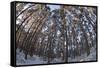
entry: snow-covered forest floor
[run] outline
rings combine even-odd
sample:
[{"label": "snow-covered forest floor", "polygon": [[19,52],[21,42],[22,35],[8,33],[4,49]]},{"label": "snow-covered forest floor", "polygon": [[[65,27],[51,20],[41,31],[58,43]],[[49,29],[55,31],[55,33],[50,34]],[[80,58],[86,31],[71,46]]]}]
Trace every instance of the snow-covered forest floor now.
[{"label": "snow-covered forest floor", "polygon": [[[41,58],[43,57],[38,57],[37,55],[33,55],[31,58],[28,54],[28,57],[26,61],[24,57],[25,57],[25,54],[23,52],[19,52],[19,49],[17,49],[16,52],[16,64],[19,65],[24,65],[37,64],[47,64],[48,62],[46,59],[45,61]],[[60,57],[59,59],[55,58],[55,60],[54,58],[51,62],[50,60],[50,63],[62,63],[63,62]]]},{"label": "snow-covered forest floor", "polygon": [[68,58],[68,62],[76,62],[89,61],[95,61],[96,59],[96,48],[92,47],[90,51],[90,55],[89,53],[88,57],[86,53],[81,55],[82,56],[78,56],[73,59],[72,58]]},{"label": "snow-covered forest floor", "polygon": [[[46,59],[45,61],[41,58],[43,57],[38,57],[37,55],[33,55],[31,58],[28,54],[28,58],[26,61],[24,57],[25,57],[25,56],[23,52],[19,52],[19,49],[17,49],[16,52],[17,56],[16,54],[16,64],[19,65],[24,65],[37,64],[47,64],[48,62]],[[90,54],[88,57],[86,53],[80,56],[75,57],[74,59],[70,58],[68,58],[68,62],[76,62],[89,61],[95,61],[96,59],[96,49],[95,48],[91,48]],[[53,59],[50,63],[59,63],[63,62],[60,58],[58,59],[57,58]]]}]

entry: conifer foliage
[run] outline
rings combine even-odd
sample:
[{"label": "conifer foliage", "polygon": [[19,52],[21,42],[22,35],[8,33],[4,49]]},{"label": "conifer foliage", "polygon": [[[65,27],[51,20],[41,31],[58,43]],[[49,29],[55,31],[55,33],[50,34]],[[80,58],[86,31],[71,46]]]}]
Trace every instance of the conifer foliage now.
[{"label": "conifer foliage", "polygon": [[[16,50],[16,54],[20,55],[19,54],[23,52],[24,56],[23,55],[24,62],[22,62],[22,64],[28,62],[27,59],[28,61],[31,57],[32,58],[38,57],[40,61],[36,63],[31,62],[30,64],[38,64],[57,63],[74,62],[89,61],[96,60],[96,54],[97,39],[96,41],[97,33],[96,25],[97,27],[97,8],[95,7],[87,6],[89,7],[82,6],[78,6],[60,5],[40,4],[28,3],[17,3],[16,6]],[[92,55],[93,58],[92,59],[88,57],[95,52],[95,54]],[[18,56],[17,56],[16,60],[18,60]],[[20,51],[17,52],[17,49],[18,50]],[[31,60],[34,61],[36,60]],[[39,62],[42,61],[44,62]],[[30,58],[29,57],[30,55]],[[33,57],[34,56],[36,57]]]}]

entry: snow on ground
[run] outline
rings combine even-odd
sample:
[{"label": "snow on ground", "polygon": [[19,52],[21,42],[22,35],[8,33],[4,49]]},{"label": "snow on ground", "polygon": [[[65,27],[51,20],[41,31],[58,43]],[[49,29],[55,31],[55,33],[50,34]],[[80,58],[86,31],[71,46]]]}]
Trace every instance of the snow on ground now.
[{"label": "snow on ground", "polygon": [[92,47],[90,55],[88,57],[84,58],[84,61],[95,61],[96,59],[96,50],[93,48]]},{"label": "snow on ground", "polygon": [[[19,49],[17,49],[16,52],[17,56],[16,54],[16,64],[19,65],[25,65],[38,64],[48,64],[48,61],[44,61],[39,57],[35,55],[34,54],[31,58],[28,54],[28,57],[26,61],[24,58],[25,56],[23,52],[19,52]],[[50,61],[50,63],[62,63],[63,61],[59,58],[60,59],[55,58],[54,60]]]},{"label": "snow on ground", "polygon": [[19,52],[19,49],[17,49],[16,52],[17,56],[16,54],[16,64],[19,65],[24,65],[37,64],[44,64],[48,62],[46,61],[41,60],[38,56],[34,55],[31,57],[28,55],[28,59],[26,61],[24,57],[25,57],[25,56],[23,52]]},{"label": "snow on ground", "polygon": [[[38,64],[48,64],[48,61],[45,61],[41,58],[43,57],[37,57],[39,56],[33,55],[31,58],[28,54],[28,58],[26,61],[24,58],[25,56],[23,52],[19,52],[19,49],[17,49],[16,52],[17,56],[16,54],[16,64],[19,65],[25,65]],[[95,61],[96,59],[96,49],[95,48],[91,48],[90,54],[88,57],[86,53],[80,56],[75,57],[75,59],[69,58],[68,57],[68,62],[76,62],[89,61]],[[65,62],[60,59],[62,58],[57,59],[59,58],[55,58],[51,61],[49,62],[52,63],[62,63]]]},{"label": "snow on ground", "polygon": [[96,49],[95,48],[91,48],[90,53],[90,55],[88,57],[86,53],[80,56],[75,57],[74,59],[70,58],[68,58],[68,62],[76,62],[89,61],[95,61],[96,59]]},{"label": "snow on ground", "polygon": [[53,59],[50,63],[63,63],[64,62],[61,58],[57,59],[59,58],[57,58]]}]

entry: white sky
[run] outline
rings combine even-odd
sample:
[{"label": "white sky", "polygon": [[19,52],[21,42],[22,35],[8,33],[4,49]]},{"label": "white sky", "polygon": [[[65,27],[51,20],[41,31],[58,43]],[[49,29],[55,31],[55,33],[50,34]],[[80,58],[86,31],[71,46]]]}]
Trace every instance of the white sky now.
[{"label": "white sky", "polygon": [[46,5],[50,7],[51,11],[57,9],[61,8],[60,7],[59,5]]}]

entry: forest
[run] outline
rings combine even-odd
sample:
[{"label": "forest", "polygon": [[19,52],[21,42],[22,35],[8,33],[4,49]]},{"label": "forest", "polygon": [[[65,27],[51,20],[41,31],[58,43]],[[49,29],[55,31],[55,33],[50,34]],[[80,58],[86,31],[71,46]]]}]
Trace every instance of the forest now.
[{"label": "forest", "polygon": [[41,64],[60,63],[76,62],[89,61],[93,61],[97,60],[96,56],[97,44],[97,8],[92,6],[79,6],[73,5],[63,5],[55,4],[57,5],[51,4],[46,4],[28,3],[16,3],[16,64],[19,65],[24,65],[37,64]]}]

